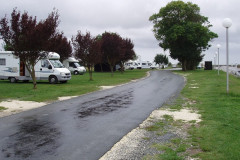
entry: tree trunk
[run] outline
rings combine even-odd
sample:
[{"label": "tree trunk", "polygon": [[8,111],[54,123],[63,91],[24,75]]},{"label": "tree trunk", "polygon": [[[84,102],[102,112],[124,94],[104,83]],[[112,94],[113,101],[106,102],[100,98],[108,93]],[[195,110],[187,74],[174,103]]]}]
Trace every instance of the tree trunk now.
[{"label": "tree trunk", "polygon": [[[24,63],[25,65],[32,78],[33,82],[33,89],[37,89],[37,84],[36,80],[35,71],[34,64],[31,66],[26,65],[25,61]],[[33,70],[30,69],[31,67],[32,69]]]},{"label": "tree trunk", "polygon": [[110,65],[111,75],[112,78],[114,75],[113,71],[113,67],[114,66]]},{"label": "tree trunk", "polygon": [[34,66],[31,73],[30,71],[33,82],[33,89],[37,89],[37,84],[36,79]]},{"label": "tree trunk", "polygon": [[92,75],[92,67],[90,66],[88,66],[89,76],[89,80],[92,81],[93,80]]},{"label": "tree trunk", "polygon": [[124,63],[122,62],[120,62],[120,68],[122,75],[124,72]]},{"label": "tree trunk", "polygon": [[110,67],[111,72],[111,76],[112,78],[114,73],[113,72],[113,65],[114,67],[115,63],[109,63],[111,62],[107,56],[108,63]]},{"label": "tree trunk", "polygon": [[186,62],[185,58],[182,62],[182,71],[186,71],[186,64],[187,66]]}]

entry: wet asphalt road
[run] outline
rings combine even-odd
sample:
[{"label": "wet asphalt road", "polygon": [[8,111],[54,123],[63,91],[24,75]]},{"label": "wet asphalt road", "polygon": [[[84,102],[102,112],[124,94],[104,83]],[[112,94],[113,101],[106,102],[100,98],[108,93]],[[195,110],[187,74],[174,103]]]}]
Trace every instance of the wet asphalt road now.
[{"label": "wet asphalt road", "polygon": [[165,102],[180,92],[184,85],[184,78],[173,74],[169,71],[152,71],[150,77],[143,80],[107,90],[96,92],[69,100],[53,103],[40,108],[3,118],[0,118],[0,160],[18,160],[22,159],[37,160],[97,160],[125,135],[147,118],[152,111],[159,107]]}]

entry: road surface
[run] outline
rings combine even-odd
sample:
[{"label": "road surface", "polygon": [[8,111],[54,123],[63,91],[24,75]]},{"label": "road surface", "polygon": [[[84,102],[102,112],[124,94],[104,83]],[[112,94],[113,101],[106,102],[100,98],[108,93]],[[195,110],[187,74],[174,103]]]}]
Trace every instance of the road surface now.
[{"label": "road surface", "polygon": [[150,77],[140,81],[134,82],[118,87],[85,95],[69,100],[53,103],[37,109],[2,118],[0,118],[0,160],[18,160],[22,159],[37,160],[97,160],[125,135],[137,126],[149,116],[151,112],[159,107],[168,100],[178,94],[184,85],[184,81],[183,77],[173,74],[169,71],[152,71]]}]

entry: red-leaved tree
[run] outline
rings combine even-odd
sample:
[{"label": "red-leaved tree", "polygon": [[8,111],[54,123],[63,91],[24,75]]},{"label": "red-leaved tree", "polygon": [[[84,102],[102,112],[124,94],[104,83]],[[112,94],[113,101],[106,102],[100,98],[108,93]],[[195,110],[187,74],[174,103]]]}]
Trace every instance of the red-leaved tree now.
[{"label": "red-leaved tree", "polygon": [[56,33],[49,41],[46,49],[44,50],[49,51],[57,52],[60,56],[60,60],[61,62],[66,59],[72,56],[72,50],[71,41],[67,41],[69,40],[63,35],[63,31],[62,33]]},{"label": "red-leaved tree", "polygon": [[39,60],[45,56],[42,51],[45,49],[48,42],[53,36],[56,32],[56,29],[59,23],[58,19],[59,15],[57,11],[54,11],[48,15],[47,19],[37,22],[36,17],[29,16],[27,12],[21,13],[14,8],[11,17],[10,24],[6,16],[0,20],[0,35],[6,44],[5,48],[8,50],[12,50],[14,55],[18,56],[25,65],[31,76],[33,81],[33,88],[36,90],[37,86],[34,66]]},{"label": "red-leaved tree", "polygon": [[92,75],[94,65],[100,62],[102,56],[101,47],[102,42],[100,38],[94,37],[91,36],[90,32],[87,32],[85,35],[83,34],[79,31],[76,36],[77,37],[72,37],[72,42],[74,49],[75,56],[79,59],[81,59],[85,66],[87,66],[89,72],[90,80],[93,80]]},{"label": "red-leaved tree", "polygon": [[114,67],[120,59],[121,55],[123,51],[122,42],[122,38],[116,33],[112,33],[107,32],[103,33],[101,38],[102,40],[102,47],[101,47],[103,54],[103,56],[106,60],[110,67],[112,77],[113,75],[113,71]]},{"label": "red-leaved tree", "polygon": [[136,56],[134,49],[134,45],[132,41],[130,40],[132,39],[127,38],[126,39],[122,39],[122,51],[120,55],[120,59],[119,61],[122,73],[124,70],[124,63],[128,61],[128,60],[132,60],[137,57]]}]

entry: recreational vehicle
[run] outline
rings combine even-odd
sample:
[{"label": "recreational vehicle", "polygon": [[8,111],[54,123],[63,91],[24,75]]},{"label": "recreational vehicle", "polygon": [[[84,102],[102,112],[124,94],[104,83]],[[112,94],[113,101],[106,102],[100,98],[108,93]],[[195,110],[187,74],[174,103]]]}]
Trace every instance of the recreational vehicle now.
[{"label": "recreational vehicle", "polygon": [[151,67],[152,63],[148,61],[139,61],[138,64],[138,66],[142,68],[143,69],[149,69]]},{"label": "recreational vehicle", "polygon": [[138,63],[134,61],[130,60],[124,64],[124,68],[127,69],[131,69],[131,70],[139,68],[138,67]]},{"label": "recreational vehicle", "polygon": [[69,57],[69,58],[63,61],[63,65],[67,68],[75,75],[79,74],[82,75],[86,72],[86,71],[85,67],[84,67],[80,65],[78,60],[77,60],[73,57]]},{"label": "recreational vehicle", "polygon": [[[35,73],[37,81],[38,80],[48,80],[50,84],[51,83],[53,84],[59,82],[64,83],[71,79],[71,74],[69,70],[63,66],[63,64],[59,61],[60,57],[58,53],[52,52],[48,52],[48,53],[45,58],[39,60],[36,64],[34,68],[35,68]],[[0,79],[3,80],[9,80],[13,83],[19,81],[17,80],[26,81],[32,80],[31,76],[28,71],[25,65],[19,58],[19,57],[15,56],[12,51],[0,51]]]},{"label": "recreational vehicle", "polygon": [[159,68],[159,64],[158,66],[155,62],[152,62],[150,66],[151,69],[155,69]]}]

